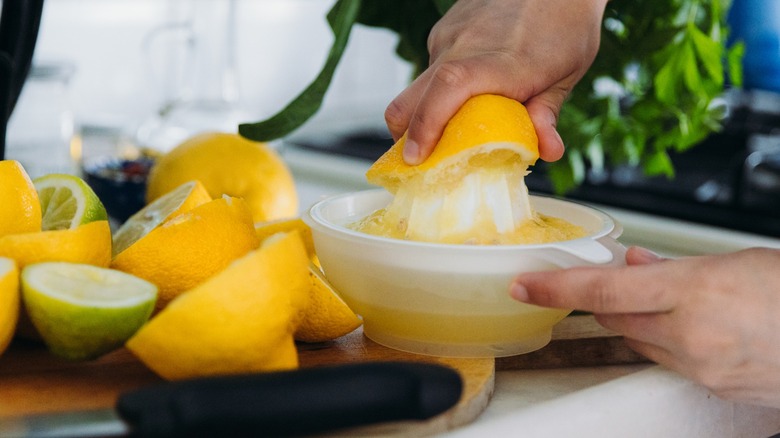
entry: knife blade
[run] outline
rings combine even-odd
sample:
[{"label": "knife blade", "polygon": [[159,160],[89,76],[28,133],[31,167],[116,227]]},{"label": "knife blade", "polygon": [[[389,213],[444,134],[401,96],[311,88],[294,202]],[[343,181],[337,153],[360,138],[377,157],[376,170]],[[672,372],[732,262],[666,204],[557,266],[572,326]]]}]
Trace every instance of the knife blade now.
[{"label": "knife blade", "polygon": [[403,420],[425,420],[444,412],[456,404],[461,397],[463,382],[458,372],[446,366],[429,363],[395,362],[370,362],[355,364],[326,366],[279,372],[203,378],[160,384],[121,394],[114,409],[33,415],[0,420],[0,436],[19,437],[66,437],[121,436],[154,437],[243,436],[291,436],[325,432],[362,425]]}]

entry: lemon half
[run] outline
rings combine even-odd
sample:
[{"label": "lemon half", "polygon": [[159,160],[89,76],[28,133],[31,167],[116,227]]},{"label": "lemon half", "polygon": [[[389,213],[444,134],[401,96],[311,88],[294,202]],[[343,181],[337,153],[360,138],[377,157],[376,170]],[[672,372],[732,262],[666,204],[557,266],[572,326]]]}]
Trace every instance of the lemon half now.
[{"label": "lemon half", "polygon": [[468,100],[446,125],[442,136],[431,156],[418,166],[410,166],[403,161],[402,152],[406,139],[405,135],[370,167],[366,175],[369,182],[383,186],[395,196],[380,218],[371,218],[389,231],[383,234],[396,235],[404,239],[437,242],[486,244],[496,243],[502,236],[512,232],[535,217],[524,180],[529,168],[539,157],[536,132],[525,107],[517,101],[497,95],[479,95]]}]

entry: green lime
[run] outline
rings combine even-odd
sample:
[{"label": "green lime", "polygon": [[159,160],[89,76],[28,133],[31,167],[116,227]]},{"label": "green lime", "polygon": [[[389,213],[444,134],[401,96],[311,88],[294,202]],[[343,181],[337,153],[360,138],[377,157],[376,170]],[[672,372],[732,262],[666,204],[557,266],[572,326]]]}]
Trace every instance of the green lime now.
[{"label": "green lime", "polygon": [[51,352],[60,357],[75,360],[93,359],[122,346],[151,316],[157,296],[157,287],[151,283],[124,272],[90,265],[59,262],[28,264],[21,273],[22,298],[29,317]]},{"label": "green lime", "polygon": [[107,220],[107,213],[101,201],[87,183],[77,176],[65,174],[50,174],[32,180],[38,194],[42,211],[42,227],[43,231],[54,230],[71,229],[83,224],[100,220]]}]

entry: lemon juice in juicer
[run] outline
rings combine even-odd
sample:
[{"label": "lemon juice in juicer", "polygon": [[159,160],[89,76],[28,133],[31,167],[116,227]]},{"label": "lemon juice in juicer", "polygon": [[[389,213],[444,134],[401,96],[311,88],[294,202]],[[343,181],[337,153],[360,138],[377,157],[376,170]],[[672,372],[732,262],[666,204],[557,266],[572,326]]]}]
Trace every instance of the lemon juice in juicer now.
[{"label": "lemon juice in juicer", "polygon": [[537,135],[525,107],[517,101],[496,95],[479,95],[468,100],[451,119],[431,156],[419,166],[408,166],[402,158],[405,135],[369,168],[367,181],[385,188],[334,197],[314,205],[305,218],[312,228],[325,273],[351,308],[364,317],[364,333],[374,341],[394,348],[424,354],[471,357],[515,355],[535,350],[549,343],[552,326],[566,316],[571,310],[542,308],[517,302],[507,296],[510,279],[524,270],[554,269],[579,264],[612,262],[620,244],[601,244],[597,240],[611,241],[621,231],[606,215],[584,206],[560,200],[530,196],[523,179],[539,156]]}]

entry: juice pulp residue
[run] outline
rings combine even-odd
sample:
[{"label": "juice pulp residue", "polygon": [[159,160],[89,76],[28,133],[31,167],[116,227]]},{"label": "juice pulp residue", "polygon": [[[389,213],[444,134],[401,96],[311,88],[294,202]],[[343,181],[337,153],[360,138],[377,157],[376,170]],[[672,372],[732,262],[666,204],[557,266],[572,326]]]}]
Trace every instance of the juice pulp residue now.
[{"label": "juice pulp residue", "polygon": [[[446,240],[437,243],[488,245],[501,244],[505,245],[516,244],[540,244],[557,242],[576,239],[588,235],[585,229],[560,218],[545,215],[535,212],[532,218],[527,220],[510,232],[498,233],[489,229],[478,232],[473,231],[466,235],[449,235]],[[358,221],[349,224],[347,228],[373,235],[398,239],[409,240],[404,220],[389,213],[387,209],[380,209]]]},{"label": "juice pulp residue", "polygon": [[576,239],[587,235],[586,230],[565,220],[541,214],[533,209],[525,180],[529,166],[516,151],[500,148],[500,144],[480,149],[479,153],[455,155],[435,168],[410,176],[394,186],[386,187],[393,195],[393,200],[388,206],[348,226],[354,230],[374,235],[405,240],[441,243],[483,245],[510,244],[541,244]]}]

